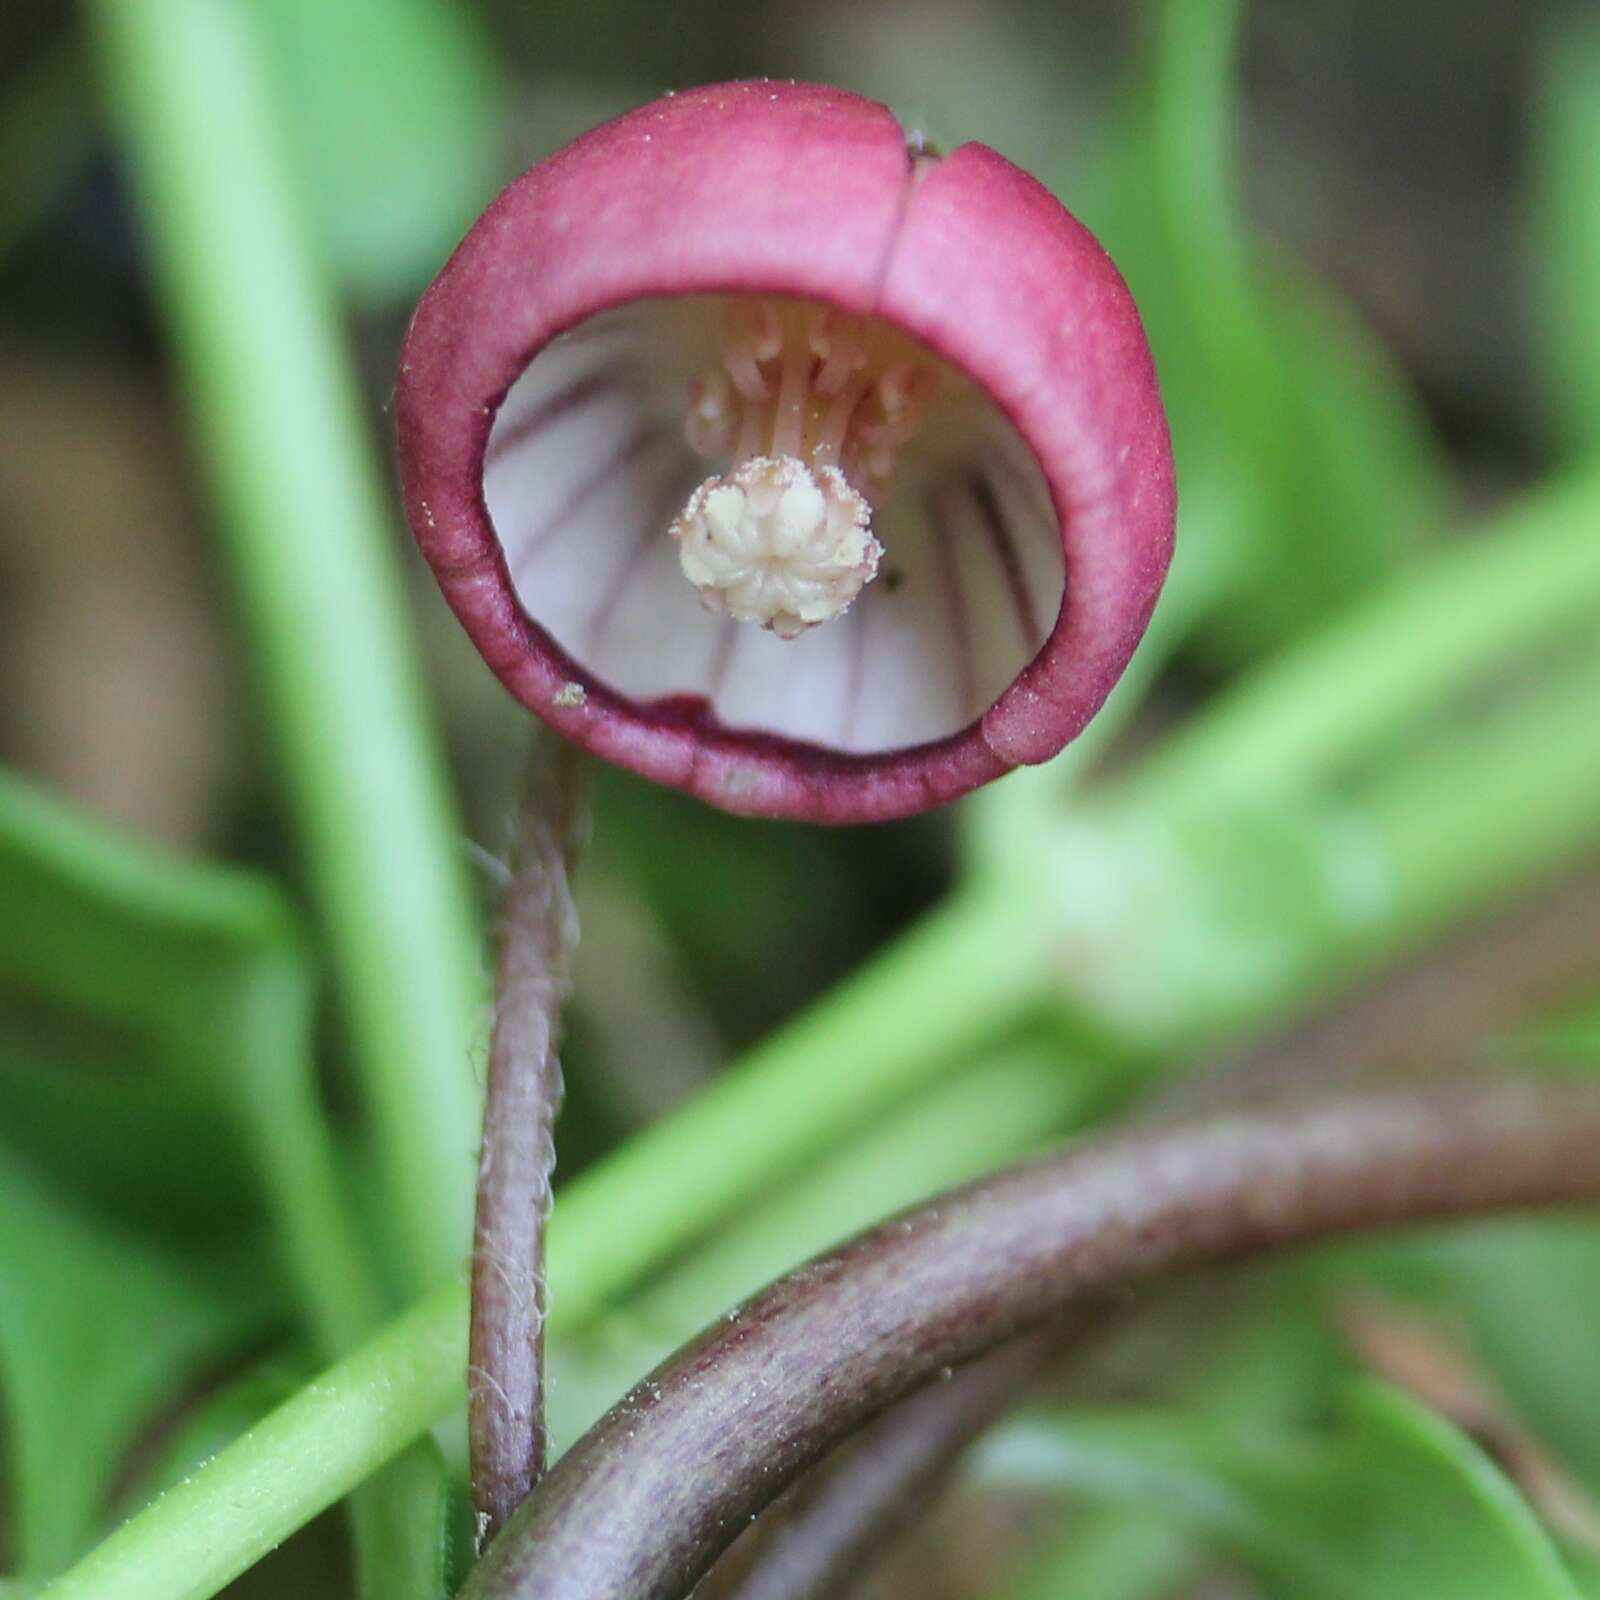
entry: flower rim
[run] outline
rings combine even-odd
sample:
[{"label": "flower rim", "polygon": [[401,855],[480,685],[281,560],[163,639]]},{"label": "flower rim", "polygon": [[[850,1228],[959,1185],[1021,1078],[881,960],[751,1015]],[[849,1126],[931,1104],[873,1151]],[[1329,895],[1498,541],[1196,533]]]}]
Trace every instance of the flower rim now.
[{"label": "flower rim", "polygon": [[[514,181],[480,217],[420,302],[403,345],[395,403],[407,519],[446,599],[491,668],[519,701],[590,752],[731,812],[837,823],[890,819],[942,805],[1022,764],[1048,760],[1086,726],[1123,670],[1147,624],[1170,559],[1176,506],[1171,451],[1152,359],[1130,293],[1102,248],[1040,185],[987,147],[970,143],[936,159],[907,137],[885,106],[838,90],[754,80],[672,95],[592,131]],[[882,319],[972,378],[1034,456],[1050,493],[1068,577],[1059,613],[1041,648],[981,716],[943,739],[881,752],[846,752],[772,733],[726,726],[698,699],[632,700],[595,678],[528,613],[517,593],[483,493],[484,462],[495,417],[509,389],[550,342],[601,313],[641,300],[708,294],[791,296]],[[821,236],[811,220],[821,208],[835,221]]]}]

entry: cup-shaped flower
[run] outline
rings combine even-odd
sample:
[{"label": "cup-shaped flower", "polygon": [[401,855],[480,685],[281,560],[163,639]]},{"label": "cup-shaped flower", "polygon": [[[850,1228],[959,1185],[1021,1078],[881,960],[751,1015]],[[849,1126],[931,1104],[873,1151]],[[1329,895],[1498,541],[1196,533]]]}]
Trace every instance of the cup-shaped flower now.
[{"label": "cup-shaped flower", "polygon": [[937,156],[906,136],[885,107],[829,88],[752,81],[670,96],[585,135],[519,178],[490,205],[421,301],[405,342],[395,400],[408,520],[444,594],[493,670],[523,703],[593,753],[733,811],[845,823],[914,813],[1060,750],[1098,710],[1143,633],[1170,558],[1175,503],[1170,444],[1151,357],[1129,292],[1100,245],[1035,181],[981,144]]}]

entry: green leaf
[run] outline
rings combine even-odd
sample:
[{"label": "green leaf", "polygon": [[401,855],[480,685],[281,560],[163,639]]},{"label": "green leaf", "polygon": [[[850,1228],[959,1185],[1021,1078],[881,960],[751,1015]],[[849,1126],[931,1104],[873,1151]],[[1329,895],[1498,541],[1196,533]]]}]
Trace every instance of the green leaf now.
[{"label": "green leaf", "polygon": [[167,1207],[154,1213],[169,1222],[173,1204],[217,1227],[240,1210],[241,1171],[270,1196],[317,1332],[330,1351],[362,1337],[379,1317],[361,1248],[350,1236],[313,1079],[309,977],[288,904],[270,883],[247,873],[173,860],[120,839],[0,772],[0,1037],[0,1103],[12,1113],[0,1130],[36,1161],[57,1158],[56,1173],[124,1206],[130,1196],[149,1191]]},{"label": "green leaf", "polygon": [[192,998],[191,979],[196,972],[213,971],[239,947],[258,949],[291,941],[293,919],[281,895],[268,883],[243,872],[179,862],[166,853],[132,845],[9,774],[0,774],[0,929],[28,932],[29,938],[3,950],[8,974],[29,979],[46,995],[156,1028],[188,1012]]},{"label": "green leaf", "polygon": [[1190,1415],[1151,1411],[1056,1418],[991,1450],[990,1468],[1108,1500],[1158,1506],[1167,1519],[1194,1527],[1230,1551],[1276,1594],[1300,1600],[1347,1600],[1375,1594],[1398,1600],[1578,1600],[1579,1593],[1544,1529],[1507,1479],[1458,1429],[1398,1392],[1371,1382],[1351,1385],[1334,1425],[1324,1433],[1299,1436],[1248,1434]]},{"label": "green leaf", "polygon": [[434,0],[246,0],[272,75],[304,196],[323,251],[351,295],[370,305],[386,305],[411,297],[430,278],[473,218],[504,180],[501,123],[506,98],[474,8]]},{"label": "green leaf", "polygon": [[211,1230],[248,1212],[256,1192],[232,1125],[220,1125],[213,1098],[196,1085],[163,1070],[150,1040],[96,1025],[92,1020],[0,988],[0,1139],[25,1149],[30,1163],[47,1171],[82,1197],[125,1218]]},{"label": "green leaf", "polygon": [[1521,1420],[1596,1493],[1600,1495],[1600,1345],[1593,1333],[1600,1320],[1600,1225],[1588,1217],[1488,1220],[1470,1228],[1374,1242],[1358,1250],[1336,1252],[1323,1281],[1374,1284],[1406,1301],[1431,1308],[1464,1333],[1473,1354],[1483,1362]]},{"label": "green leaf", "polygon": [[[360,1340],[380,1314],[365,1250],[351,1228],[313,1078],[309,977],[288,907],[271,885],[242,873],[179,862],[125,843],[2,773],[0,777],[0,1168],[11,1194],[0,1223],[0,1290],[7,1313],[0,1328],[0,1377],[15,1430],[17,1521],[25,1573],[51,1573],[76,1554],[101,1521],[109,1488],[138,1433],[177,1399],[183,1380],[270,1317],[289,1321],[278,1265],[289,1268],[306,1323],[329,1354]],[[277,1238],[264,1240],[256,1220],[266,1212]]]},{"label": "green leaf", "polygon": [[[260,1232],[248,1222],[241,1125],[229,1105],[241,1075],[227,1069],[259,1034],[229,1002],[240,967],[291,948],[288,914],[275,894],[242,875],[188,867],[131,848],[0,773],[0,1184],[6,1197],[0,1209],[0,1375],[12,1437],[14,1514],[23,1573],[44,1576],[72,1559],[101,1524],[110,1488],[135,1438],[175,1401],[190,1374],[286,1314],[279,1276],[264,1261]],[[172,1238],[173,1212],[189,1226]]]},{"label": "green leaf", "polygon": [[1193,1538],[1184,1530],[1147,1508],[1121,1505],[1090,1508],[1084,1517],[1071,1519],[1060,1538],[1031,1557],[1013,1581],[1002,1591],[1005,1600],[1169,1600],[1197,1563]]},{"label": "green leaf", "polygon": [[252,1192],[230,1095],[238,1083],[223,1067],[240,1042],[218,1011],[241,963],[294,949],[286,905],[269,886],[243,874],[178,863],[157,852],[132,847],[10,776],[0,772],[0,1133],[62,1182],[126,1215],[220,1225],[241,1214]]},{"label": "green leaf", "polygon": [[1572,1551],[1567,1553],[1567,1561],[1578,1590],[1588,1600],[1596,1600],[1600,1595],[1600,1556],[1588,1551]]},{"label": "green leaf", "polygon": [[256,1237],[205,1247],[190,1244],[182,1253],[79,1212],[0,1150],[0,1375],[12,1459],[9,1469],[19,1568],[25,1578],[44,1578],[63,1568],[99,1530],[110,1489],[134,1439],[176,1401],[188,1375],[260,1335],[266,1321],[284,1317],[283,1296],[272,1274],[262,1271]]},{"label": "green leaf", "polygon": [[1424,418],[1421,404],[1396,361],[1332,290],[1292,263],[1277,263],[1262,283],[1263,313],[1272,350],[1281,366],[1286,411],[1276,422],[1284,468],[1271,477],[1275,493],[1261,547],[1261,560],[1247,572],[1245,588],[1227,607],[1227,627],[1206,640],[1212,653],[1224,657],[1238,653],[1241,643],[1261,652],[1295,637],[1380,585],[1419,554],[1423,540],[1447,519],[1448,479],[1444,450]]}]

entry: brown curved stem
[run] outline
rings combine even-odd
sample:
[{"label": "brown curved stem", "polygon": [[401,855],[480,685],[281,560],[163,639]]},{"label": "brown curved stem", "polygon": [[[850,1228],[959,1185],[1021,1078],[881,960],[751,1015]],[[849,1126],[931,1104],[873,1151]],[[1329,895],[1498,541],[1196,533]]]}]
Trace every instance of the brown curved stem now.
[{"label": "brown curved stem", "polygon": [[849,1592],[895,1544],[915,1527],[946,1486],[966,1449],[1032,1388],[1044,1370],[1071,1343],[1071,1329],[1053,1324],[1047,1331],[1020,1339],[949,1377],[937,1379],[888,1410],[807,1473],[781,1501],[769,1508],[720,1560],[696,1592],[696,1600],[830,1600]]},{"label": "brown curved stem", "polygon": [[1503,1076],[1375,1090],[1320,1104],[1268,1106],[1086,1142],[950,1193],[866,1233],[771,1285],[661,1366],[594,1427],[547,1476],[469,1578],[462,1600],[675,1600],[689,1591],[739,1530],[805,1468],[871,1416],[950,1365],[963,1363],[1091,1296],[1164,1273],[1351,1231],[1502,1209],[1600,1200],[1600,1083]]},{"label": "brown curved stem", "polygon": [[543,1411],[544,1243],[555,1158],[553,1128],[563,1089],[557,1046],[576,927],[568,877],[585,815],[585,756],[563,741],[542,735],[535,747],[499,916],[495,1012],[491,1036],[472,1266],[469,1365],[469,1453],[480,1548],[495,1536],[544,1471],[546,1446]]}]

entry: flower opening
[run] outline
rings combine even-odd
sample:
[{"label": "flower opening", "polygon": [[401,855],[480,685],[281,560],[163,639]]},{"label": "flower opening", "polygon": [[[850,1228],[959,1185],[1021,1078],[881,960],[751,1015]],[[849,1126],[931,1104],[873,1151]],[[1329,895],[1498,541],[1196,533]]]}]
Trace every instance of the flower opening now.
[{"label": "flower opening", "polygon": [[1048,491],[1014,428],[972,380],[895,328],[812,300],[728,295],[661,298],[599,314],[530,361],[500,410],[486,451],[485,502],[518,599],[557,643],[611,690],[642,701],[694,707],[726,728],[862,755],[908,748],[950,736],[980,716],[1041,648],[1061,607],[1065,565]]},{"label": "flower opening", "polygon": [[448,597],[495,671],[526,704],[596,752],[730,809],[844,822],[920,810],[1060,748],[1102,701],[1144,627],[1169,556],[1173,514],[1170,450],[1147,349],[1127,292],[1097,244],[1042,190],[992,152],[968,145],[939,160],[915,154],[883,107],[808,85],[742,84],[673,97],[597,130],[520,179],[484,215],[418,308],[402,360],[397,406],[409,520]]},{"label": "flower opening", "polygon": [[689,445],[703,457],[732,457],[728,471],[706,478],[672,526],[683,572],[709,610],[767,626],[783,639],[840,615],[876,573],[884,549],[869,531],[872,503],[888,492],[897,450],[917,435],[933,380],[932,369],[867,320],[824,307],[753,297],[729,302],[719,341],[718,360],[695,375],[689,387],[684,432]]}]

